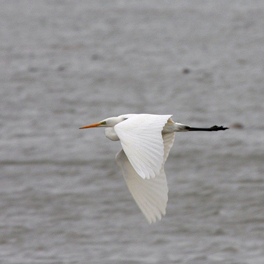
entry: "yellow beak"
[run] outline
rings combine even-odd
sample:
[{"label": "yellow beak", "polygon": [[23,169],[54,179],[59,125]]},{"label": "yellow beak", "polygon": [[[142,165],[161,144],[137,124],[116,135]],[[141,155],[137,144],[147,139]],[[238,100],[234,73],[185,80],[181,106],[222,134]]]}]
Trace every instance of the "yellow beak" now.
[{"label": "yellow beak", "polygon": [[102,123],[95,123],[93,124],[79,128],[81,129],[92,128],[93,127],[97,127]]}]

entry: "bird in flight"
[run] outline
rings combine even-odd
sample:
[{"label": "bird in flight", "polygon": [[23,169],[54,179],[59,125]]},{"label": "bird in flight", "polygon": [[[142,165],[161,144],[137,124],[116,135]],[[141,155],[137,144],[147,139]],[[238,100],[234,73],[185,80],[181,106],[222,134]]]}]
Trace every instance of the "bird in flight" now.
[{"label": "bird in flight", "polygon": [[166,209],[168,198],[168,190],[166,176],[164,169],[164,165],[166,161],[174,141],[174,132],[201,131],[216,131],[229,129],[227,127],[219,126],[213,126],[209,128],[198,128],[175,122],[172,119],[172,115],[135,114],[127,114],[119,116],[107,118],[97,123],[82,127],[80,129],[99,127],[105,127],[105,134],[108,139],[115,141],[120,140],[122,149],[116,156],[116,161],[122,173],[129,190],[138,206],[150,224],[161,219],[162,215],[166,215]]}]

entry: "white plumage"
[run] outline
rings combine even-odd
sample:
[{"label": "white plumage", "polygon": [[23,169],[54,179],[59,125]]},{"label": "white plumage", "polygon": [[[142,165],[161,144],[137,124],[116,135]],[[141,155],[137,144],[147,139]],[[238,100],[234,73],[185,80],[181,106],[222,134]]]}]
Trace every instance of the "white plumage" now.
[{"label": "white plumage", "polygon": [[123,175],[127,185],[131,193],[137,204],[149,223],[155,222],[157,217],[160,221],[162,213],[165,216],[168,197],[168,191],[166,175],[164,169],[164,165],[168,156],[170,150],[173,144],[174,138],[174,133],[167,134],[163,134],[163,139],[164,149],[162,146],[162,152],[164,152],[162,159],[161,169],[158,174],[156,174],[154,178],[139,177],[139,174],[135,170],[129,161],[127,156],[122,149],[116,156],[116,161]]},{"label": "white plumage", "polygon": [[161,116],[155,115],[141,114],[139,115],[135,115],[122,122],[121,122],[114,126],[114,129],[121,142],[122,147],[126,155],[132,166],[138,174],[144,179],[154,178],[155,176],[159,175],[162,167],[164,154],[164,146],[161,132],[171,115],[165,115]]},{"label": "white plumage", "polygon": [[120,140],[123,149],[116,155],[116,161],[123,175],[128,188],[140,209],[150,224],[158,219],[165,215],[168,198],[168,190],[166,177],[164,169],[164,165],[174,141],[174,132],[189,131],[215,131],[228,129],[223,127],[214,126],[210,128],[193,128],[180,123],[173,122],[172,115],[131,114],[115,117],[111,117],[94,124],[83,127],[80,129],[94,127],[106,127],[105,132],[106,137],[115,141]]}]

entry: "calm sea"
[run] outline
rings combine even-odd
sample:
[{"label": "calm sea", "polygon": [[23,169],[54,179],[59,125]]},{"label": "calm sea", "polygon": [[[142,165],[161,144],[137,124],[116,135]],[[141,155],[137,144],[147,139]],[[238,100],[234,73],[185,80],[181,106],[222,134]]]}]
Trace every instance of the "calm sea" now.
[{"label": "calm sea", "polygon": [[[89,0],[63,1],[6,0],[0,2],[0,81],[0,264],[109,264],[147,264],[158,263],[199,264],[264,264],[264,80],[264,2],[258,1],[199,0],[181,1],[136,0],[96,1]],[[231,126],[230,130],[213,133],[178,133],[166,164],[166,171],[169,187],[169,199],[166,216],[158,223],[149,225],[134,202],[117,167],[114,156],[121,149],[120,142],[112,142],[105,138],[103,129],[79,130],[79,127],[102,120],[107,117],[128,113],[173,114],[175,121],[198,127],[217,125]]]}]

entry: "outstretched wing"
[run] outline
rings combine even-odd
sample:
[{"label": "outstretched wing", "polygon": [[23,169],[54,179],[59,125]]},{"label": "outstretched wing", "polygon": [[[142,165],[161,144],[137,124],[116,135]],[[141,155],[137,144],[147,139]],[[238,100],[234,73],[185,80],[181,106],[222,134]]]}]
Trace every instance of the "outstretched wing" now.
[{"label": "outstretched wing", "polygon": [[162,216],[166,214],[166,209],[168,198],[168,190],[166,176],[164,170],[164,164],[168,156],[169,152],[174,140],[174,133],[163,134],[163,139],[165,152],[164,155],[162,168],[159,175],[158,174],[155,178],[145,179],[139,176],[130,163],[126,155],[122,149],[116,156],[116,161],[123,175],[128,188],[140,209],[146,218],[149,223],[156,222],[157,219],[160,220]]},{"label": "outstretched wing", "polygon": [[142,114],[138,114],[131,117],[124,121],[119,123],[114,127],[115,131],[119,138],[124,151],[129,161],[136,172],[139,175],[144,179],[154,178],[157,175],[159,175],[162,167],[164,154],[164,148],[162,136],[162,132],[163,128],[167,122],[171,115],[158,115]]},{"label": "outstretched wing", "polygon": [[156,222],[156,219],[161,219],[161,214],[165,215],[166,211],[166,207],[168,199],[168,190],[166,176],[162,168],[161,174],[154,178],[148,179],[144,179],[138,175],[130,163],[126,155],[122,149],[116,156],[116,161],[121,170],[129,190],[137,204],[149,223]]},{"label": "outstretched wing", "polygon": [[170,150],[173,145],[175,136],[175,133],[174,132],[170,133],[162,134],[164,147],[164,152],[163,165],[163,167],[168,157]]}]

